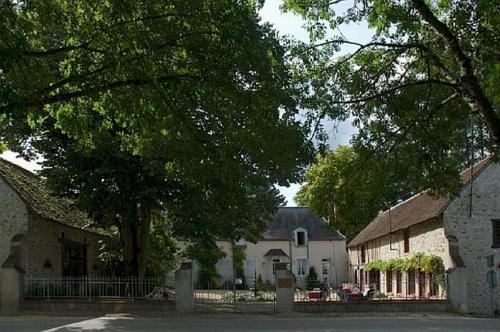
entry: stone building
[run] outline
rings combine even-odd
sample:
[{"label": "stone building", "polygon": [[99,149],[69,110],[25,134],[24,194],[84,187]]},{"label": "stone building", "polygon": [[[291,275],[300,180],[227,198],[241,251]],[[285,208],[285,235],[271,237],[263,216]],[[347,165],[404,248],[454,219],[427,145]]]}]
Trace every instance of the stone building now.
[{"label": "stone building", "polygon": [[[350,280],[364,288],[368,287],[375,288],[390,298],[439,298],[441,294],[446,294],[452,305],[463,312],[486,314],[492,311],[491,298],[493,296],[497,309],[500,302],[500,293],[497,289],[492,295],[485,278],[490,269],[500,275],[500,165],[487,157],[472,168],[461,173],[462,188],[455,196],[439,198],[432,197],[428,190],[418,194],[380,214],[348,244]],[[385,262],[386,266],[394,266],[387,263],[410,258],[416,255],[423,257],[439,257],[444,266],[445,273],[443,278],[447,283],[436,284],[436,279],[421,269],[391,269],[379,270],[367,268]],[[494,267],[488,267],[486,256],[494,257]]]},{"label": "stone building", "polygon": [[[43,179],[24,169],[0,158],[0,265],[4,268],[14,268],[27,274],[62,276],[75,276],[93,274],[99,274],[104,267],[97,258],[101,242],[107,238],[95,230],[89,229],[90,221],[85,214],[74,209],[69,201],[52,196],[47,190]],[[0,279],[0,299],[2,290],[10,286],[3,285],[3,275]]]},{"label": "stone building", "polygon": [[[274,285],[276,280],[276,263],[286,263],[294,275],[298,285],[303,283],[309,272],[309,267],[314,267],[320,282],[326,282],[331,285],[337,285],[343,281],[347,280],[347,262],[346,239],[340,232],[328,230],[327,223],[308,209],[304,207],[280,207],[271,220],[268,227],[257,242],[241,241],[236,244],[244,247],[245,254],[244,267],[244,275],[247,280],[251,280],[256,277],[264,283]],[[232,262],[233,258],[231,241],[217,241],[217,245],[225,252],[226,256],[217,262],[217,271],[222,280],[230,280],[234,277]],[[196,261],[193,268],[196,274],[197,268]]]}]

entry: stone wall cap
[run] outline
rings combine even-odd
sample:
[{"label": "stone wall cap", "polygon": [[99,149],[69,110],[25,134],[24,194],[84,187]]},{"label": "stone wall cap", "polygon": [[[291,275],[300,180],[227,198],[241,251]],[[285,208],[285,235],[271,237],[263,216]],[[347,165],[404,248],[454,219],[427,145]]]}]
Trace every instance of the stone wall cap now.
[{"label": "stone wall cap", "polygon": [[9,255],[2,265],[1,267],[4,268],[9,268],[17,270],[20,273],[25,273],[25,271],[19,266],[17,258],[15,255]]},{"label": "stone wall cap", "polygon": [[15,235],[11,238],[11,245],[14,242],[21,242],[23,240],[24,236],[24,234],[21,234],[19,233]]}]

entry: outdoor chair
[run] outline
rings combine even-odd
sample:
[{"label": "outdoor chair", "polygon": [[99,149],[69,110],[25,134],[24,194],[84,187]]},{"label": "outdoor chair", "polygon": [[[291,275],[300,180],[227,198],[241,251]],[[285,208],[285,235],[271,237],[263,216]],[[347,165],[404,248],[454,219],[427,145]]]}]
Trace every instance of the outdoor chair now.
[{"label": "outdoor chair", "polygon": [[365,300],[372,300],[374,297],[375,293],[375,289],[369,289],[364,297]]},{"label": "outdoor chair", "polygon": [[344,301],[348,301],[349,297],[349,295],[348,293],[344,291],[344,290],[341,286],[336,289],[336,292],[340,300]]}]

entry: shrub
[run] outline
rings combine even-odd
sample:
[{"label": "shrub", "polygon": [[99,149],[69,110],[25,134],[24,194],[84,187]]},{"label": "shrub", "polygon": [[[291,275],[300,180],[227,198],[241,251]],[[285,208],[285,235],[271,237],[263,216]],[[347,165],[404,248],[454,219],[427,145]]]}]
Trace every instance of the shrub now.
[{"label": "shrub", "polygon": [[306,280],[307,282],[307,288],[308,290],[312,290],[314,288],[319,287],[319,283],[317,274],[315,269],[312,265],[309,269],[309,273]]}]

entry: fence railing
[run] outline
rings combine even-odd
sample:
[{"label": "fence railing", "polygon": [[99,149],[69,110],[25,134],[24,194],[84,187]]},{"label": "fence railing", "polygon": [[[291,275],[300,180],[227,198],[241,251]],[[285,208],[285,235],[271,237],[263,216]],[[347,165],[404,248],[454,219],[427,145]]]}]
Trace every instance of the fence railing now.
[{"label": "fence railing", "polygon": [[63,277],[41,276],[26,275],[24,278],[24,299],[44,299],[48,300],[53,299],[120,299],[174,299],[175,282],[173,278],[159,278],[147,277],[143,278],[131,277],[87,276],[75,277]]},{"label": "fence railing", "polygon": [[345,283],[336,287],[314,280],[306,280],[304,283],[297,285],[295,292],[295,302],[320,301],[346,301],[369,300],[443,300],[447,298],[446,291],[446,280],[443,278],[423,277],[407,278],[389,278],[381,277],[379,278],[373,278],[367,282],[360,283],[356,284],[352,283]]},{"label": "fence railing", "polygon": [[214,282],[194,282],[194,301],[197,310],[235,311],[242,312],[275,312],[276,291],[274,287],[270,287],[266,285],[262,285],[251,278],[246,277],[242,280],[234,280]]}]

